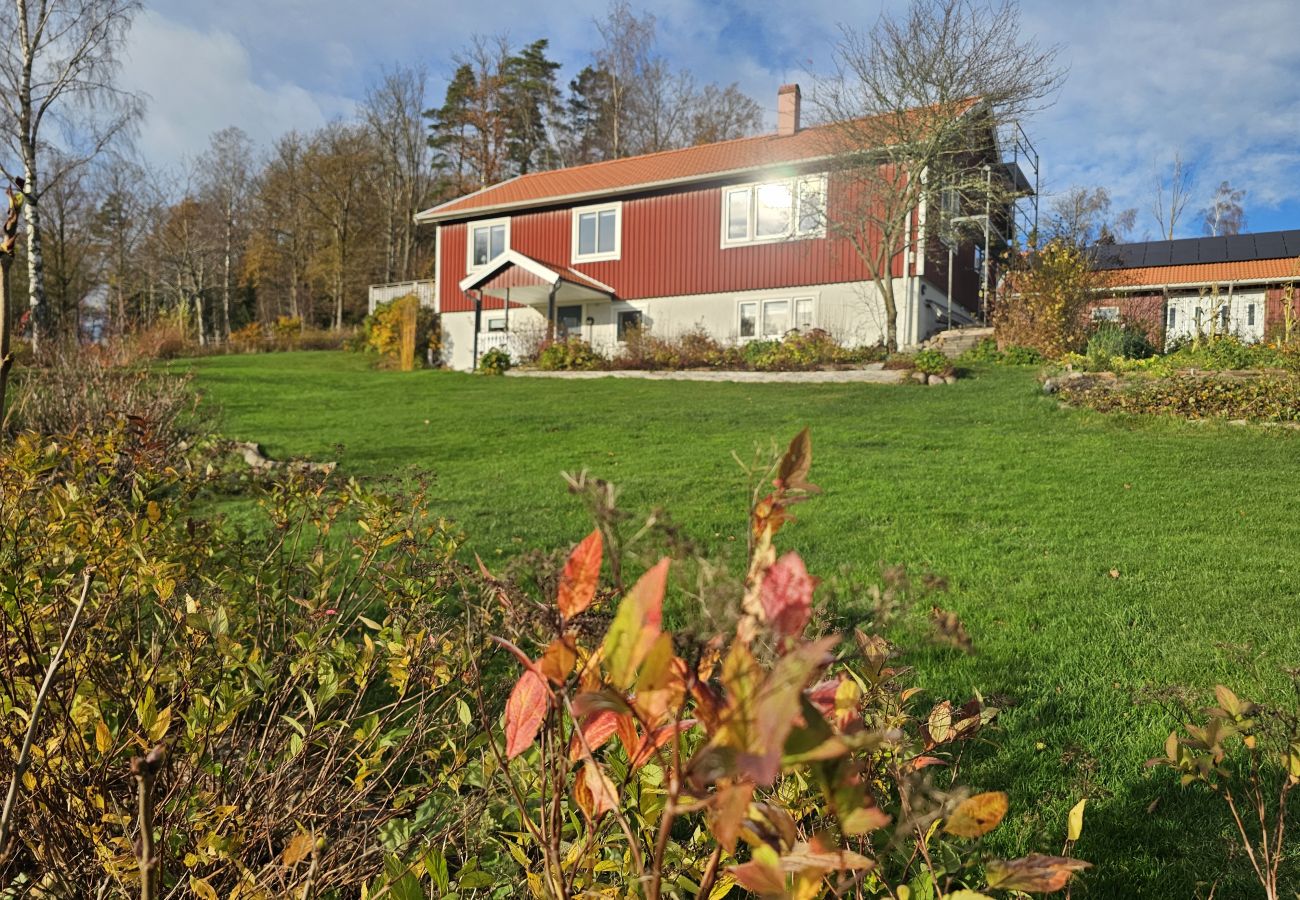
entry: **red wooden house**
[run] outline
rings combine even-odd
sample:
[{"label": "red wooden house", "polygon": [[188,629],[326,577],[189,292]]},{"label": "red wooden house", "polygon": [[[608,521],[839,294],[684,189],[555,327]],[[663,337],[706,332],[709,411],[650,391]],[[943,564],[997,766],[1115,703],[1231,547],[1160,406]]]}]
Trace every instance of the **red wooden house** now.
[{"label": "red wooden house", "polygon": [[[436,227],[438,301],[446,358],[452,367],[470,370],[488,347],[503,346],[517,352],[543,334],[579,335],[605,354],[614,352],[629,328],[640,327],[665,336],[700,327],[724,343],[780,337],[792,329],[823,328],[848,346],[881,343],[885,327],[883,308],[866,269],[849,242],[825,226],[847,181],[836,169],[833,128],[800,128],[800,88],[790,84],[779,91],[777,133],[520,176],[424,211],[415,219]],[[946,323],[947,255],[908,254],[894,261],[900,344],[916,344]],[[970,322],[977,305],[978,283],[969,246],[957,255],[953,323]],[[920,247],[934,242],[924,239],[924,209],[915,215]]]}]

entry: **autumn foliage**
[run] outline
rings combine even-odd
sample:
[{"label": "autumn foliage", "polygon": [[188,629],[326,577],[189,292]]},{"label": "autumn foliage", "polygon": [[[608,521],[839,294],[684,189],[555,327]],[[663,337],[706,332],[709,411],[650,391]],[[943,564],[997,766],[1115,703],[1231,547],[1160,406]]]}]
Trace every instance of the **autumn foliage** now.
[{"label": "autumn foliage", "polygon": [[540,604],[536,656],[503,637],[494,638],[521,667],[492,746],[516,811],[510,853],[526,867],[528,892],[539,899],[620,894],[635,884],[637,895],[722,897],[738,886],[760,897],[889,896],[983,896],[972,889],[1045,892],[1060,890],[1086,864],[1066,857],[1036,855],[1009,861],[984,859],[979,842],[1008,812],[1010,801],[1002,792],[971,793],[953,783],[961,748],[991,722],[998,712],[977,700],[958,706],[943,700],[920,719],[911,712],[918,689],[904,686],[889,643],[867,627],[848,639],[808,635],[818,584],[796,551],[778,553],[774,539],[791,520],[790,507],[818,491],[808,480],[812,444],[805,430],[766,474],[771,489],[756,490],[751,507],[752,546],[730,631],[679,636],[664,628],[664,605],[681,562],[668,556],[656,560],[627,591],[601,591],[604,538],[599,527],[579,543],[565,563],[551,599]]}]

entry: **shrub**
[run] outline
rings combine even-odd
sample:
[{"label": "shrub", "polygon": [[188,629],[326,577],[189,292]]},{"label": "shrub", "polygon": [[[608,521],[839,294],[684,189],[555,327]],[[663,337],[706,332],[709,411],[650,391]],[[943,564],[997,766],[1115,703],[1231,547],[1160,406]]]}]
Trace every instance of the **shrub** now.
[{"label": "shrub", "polygon": [[543,346],[537,358],[537,368],[550,371],[583,371],[601,369],[606,361],[584,339],[577,337],[571,337],[566,339],[553,341]]},{"label": "shrub", "polygon": [[432,310],[420,305],[418,298],[413,295],[407,295],[376,307],[375,311],[366,317],[362,326],[367,351],[379,354],[382,364],[388,366],[400,365],[403,354],[403,321],[407,322],[406,328],[409,332],[414,318],[414,332],[408,336],[407,355],[414,360],[422,359],[426,350],[432,350],[435,360],[440,347],[440,330],[437,316]]},{"label": "shrub", "polygon": [[1124,323],[1103,322],[1098,325],[1088,339],[1086,356],[1098,359],[1144,359],[1150,357],[1155,352],[1144,330]]},{"label": "shrub", "polygon": [[1003,362],[1003,355],[998,348],[997,341],[992,338],[985,338],[976,345],[962,354],[961,361],[973,364],[994,364]]},{"label": "shrub", "polygon": [[1086,339],[1086,311],[1100,282],[1087,251],[1067,241],[1055,239],[1040,247],[1032,247],[1012,258],[1006,282],[1008,288],[995,307],[993,322],[999,347],[1018,345],[1033,348],[1046,357],[1057,358],[1069,351],[1081,349]]},{"label": "shrub", "polygon": [[1168,414],[1191,419],[1241,419],[1265,422],[1300,422],[1300,378],[1293,376],[1232,377],[1214,376],[1174,375],[1156,379],[1139,377],[1123,383],[1087,378],[1066,380],[1060,386],[1060,394],[1068,402],[1105,412],[1124,412],[1142,414]]},{"label": "shrub", "polygon": [[1040,365],[1045,362],[1044,355],[1035,348],[1017,345],[1010,345],[1002,353],[1002,362],[1007,365],[1020,366]]},{"label": "shrub", "polygon": [[479,358],[478,367],[479,372],[486,375],[503,375],[513,366],[509,352],[502,348],[491,348]]},{"label": "shrub", "polygon": [[11,431],[31,431],[48,436],[90,431],[99,432],[120,428],[126,424],[170,445],[178,444],[207,429],[189,374],[180,374],[157,367],[114,365],[111,350],[66,344],[44,354],[42,365],[17,370],[8,424]]},{"label": "shrub", "polygon": [[[533,897],[622,895],[635,883],[647,897],[724,895],[734,885],[759,895],[803,897],[872,896],[966,896],[972,886],[1043,892],[1060,889],[1086,862],[1038,855],[1007,862],[985,858],[978,841],[1006,815],[1008,798],[1000,792],[973,794],[929,773],[955,760],[997,713],[976,700],[958,707],[945,700],[918,712],[886,640],[869,625],[851,638],[808,636],[816,584],[796,552],[778,553],[774,542],[793,506],[817,491],[808,481],[811,447],[805,431],[764,474],[751,505],[749,574],[729,592],[726,625],[673,634],[662,627],[662,610],[682,560],[662,556],[625,589],[617,551],[608,560],[613,584],[601,588],[606,542],[623,547],[607,486],[573,480],[602,512],[600,526],[579,543],[541,597],[511,591],[508,603],[534,610],[517,634],[493,637],[520,674],[505,704],[503,725],[494,714],[483,717],[498,764],[490,773],[514,800],[500,836],[514,858],[527,863],[526,886]],[[693,596],[702,583],[692,570],[680,579]]]},{"label": "shrub", "polygon": [[951,360],[939,350],[931,348],[927,348],[916,353],[913,359],[914,368],[918,371],[926,374],[941,375],[950,375],[955,371]]},{"label": "shrub", "polygon": [[[433,849],[467,862],[464,844],[476,832],[483,794],[458,780],[472,753],[454,632],[461,612],[447,600],[457,585],[456,540],[419,500],[386,497],[359,486],[292,475],[259,491],[263,518],[247,533],[197,518],[193,504],[203,469],[161,443],[118,429],[50,441],[22,435],[0,455],[0,571],[7,573],[0,633],[0,710],[28,709],[64,633],[69,646],[44,707],[31,716],[36,748],[20,785],[7,856],[0,852],[0,880],[53,896],[90,897],[148,878],[158,888],[151,896],[358,895],[400,882],[409,862]],[[0,756],[18,761],[29,720],[0,715]],[[165,868],[150,873],[145,850],[156,836]],[[87,598],[80,624],[71,628],[79,596]]]}]

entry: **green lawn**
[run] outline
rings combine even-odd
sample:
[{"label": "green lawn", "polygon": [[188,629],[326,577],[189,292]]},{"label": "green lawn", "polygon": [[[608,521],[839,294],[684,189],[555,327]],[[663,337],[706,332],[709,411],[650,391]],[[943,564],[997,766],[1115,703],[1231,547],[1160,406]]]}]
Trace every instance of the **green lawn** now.
[{"label": "green lawn", "polygon": [[664,506],[693,535],[713,547],[744,539],[744,479],[732,456],[812,427],[815,480],[826,494],[800,509],[800,522],[780,539],[803,553],[812,571],[874,577],[881,561],[931,569],[950,578],[953,591],[942,603],[960,613],[978,648],[973,656],[922,648],[909,658],[932,693],[961,699],[977,689],[1007,707],[994,745],[977,753],[964,775],[976,788],[1009,790],[1013,815],[996,833],[999,852],[1060,851],[1067,809],[1082,795],[1092,798],[1078,855],[1098,864],[1075,897],[1192,897],[1199,883],[1220,880],[1216,897],[1252,896],[1243,859],[1227,863],[1228,820],[1196,791],[1179,791],[1167,770],[1143,770],[1175,723],[1146,697],[1152,689],[1187,686],[1206,698],[1220,680],[1255,699],[1283,697],[1283,666],[1300,664],[1297,652],[1300,521],[1291,502],[1300,476],[1300,436],[1281,430],[1115,419],[1058,408],[1025,371],[989,371],[950,387],[854,385],[748,385],[598,380],[497,379],[435,372],[405,374],[370,371],[362,357],[335,352],[209,358],[195,363],[200,386],[220,409],[226,435],[262,442],[271,454],[338,458],[345,473],[372,476],[431,470],[435,508],[458,521],[486,560],[524,548],[566,546],[590,527],[558,474],[584,468],[618,483],[629,510]]}]

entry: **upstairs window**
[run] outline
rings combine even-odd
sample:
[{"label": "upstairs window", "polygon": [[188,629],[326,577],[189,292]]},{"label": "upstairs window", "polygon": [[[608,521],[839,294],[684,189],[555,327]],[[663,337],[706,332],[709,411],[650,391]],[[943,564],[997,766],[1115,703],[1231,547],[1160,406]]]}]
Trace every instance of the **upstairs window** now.
[{"label": "upstairs window", "polygon": [[598,206],[578,208],[573,211],[572,261],[576,263],[619,259],[621,248],[621,202]]},{"label": "upstairs window", "polygon": [[723,246],[823,236],[825,231],[826,174],[816,174],[727,188],[723,190],[722,228]]},{"label": "upstairs window", "polygon": [[475,269],[486,267],[509,248],[509,219],[504,219],[469,224],[469,269]]}]

